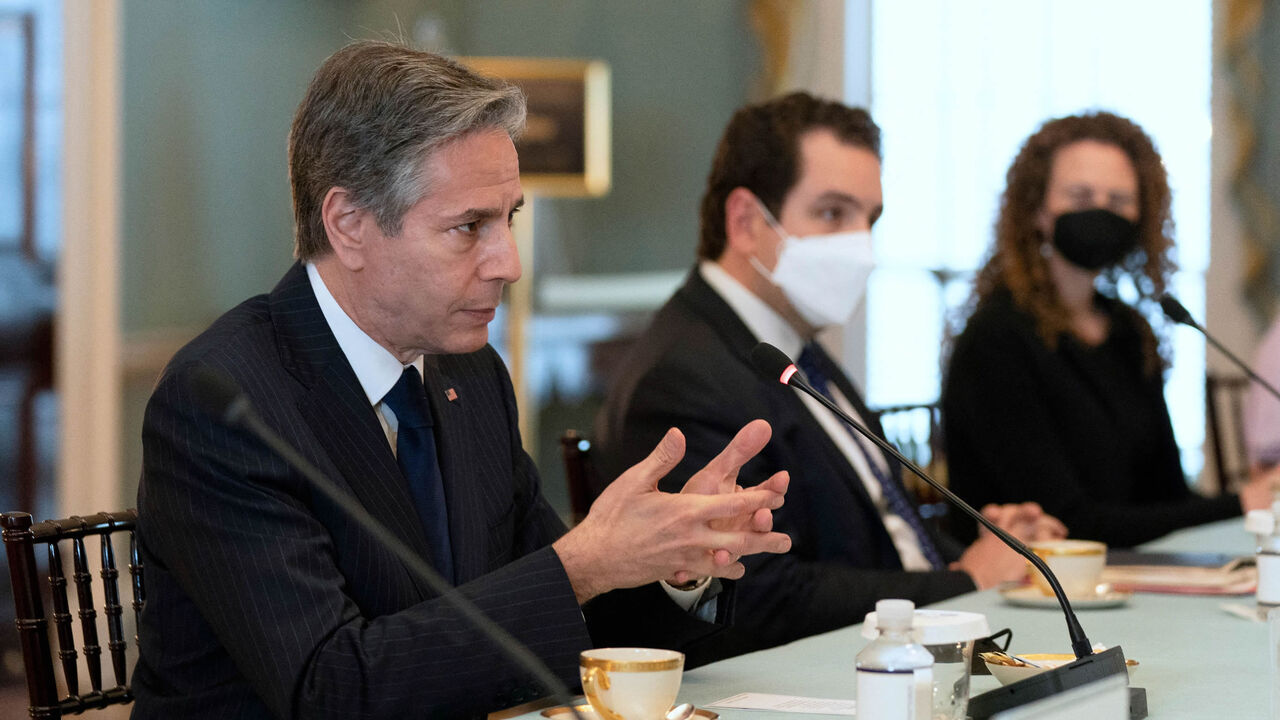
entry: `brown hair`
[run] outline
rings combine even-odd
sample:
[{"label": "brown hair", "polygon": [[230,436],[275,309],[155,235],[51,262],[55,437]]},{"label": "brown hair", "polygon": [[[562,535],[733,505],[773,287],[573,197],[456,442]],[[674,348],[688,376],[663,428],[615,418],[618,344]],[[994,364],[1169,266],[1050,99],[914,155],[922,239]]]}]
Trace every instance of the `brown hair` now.
[{"label": "brown hair", "polygon": [[348,45],[331,56],[320,66],[295,114],[289,140],[289,165],[295,220],[295,256],[306,261],[331,251],[320,213],[324,197],[333,186],[345,188],[359,206],[372,211],[382,232],[392,235],[399,233],[404,215],[428,190],[420,171],[425,158],[440,145],[476,129],[501,128],[514,137],[524,128],[525,102],[521,90],[498,79],[482,76],[445,57],[385,42],[359,41]]},{"label": "brown hair", "polygon": [[[1151,139],[1136,123],[1110,112],[1097,112],[1049,120],[1024,143],[1008,171],[995,230],[995,243],[985,264],[976,276],[970,307],[977,307],[998,291],[1008,291],[1016,305],[1034,316],[1037,333],[1050,348],[1056,348],[1059,336],[1069,330],[1069,318],[1052,285],[1040,247],[1045,240],[1036,219],[1043,206],[1052,165],[1058,149],[1081,140],[1094,140],[1120,148],[1132,162],[1138,178],[1139,230],[1138,250],[1128,256],[1117,266],[1104,272],[1104,281],[1113,285],[1121,273],[1127,273],[1133,280],[1143,303],[1153,302],[1163,295],[1175,266],[1171,257],[1173,226],[1170,210],[1171,197],[1164,165]],[[1163,364],[1157,339],[1147,323],[1138,322],[1143,334],[1144,365],[1148,374],[1158,371]]]},{"label": "brown hair", "polygon": [[777,217],[780,213],[783,200],[799,178],[799,144],[801,136],[813,129],[828,128],[843,142],[865,148],[880,158],[880,130],[865,110],[818,98],[803,92],[795,92],[764,103],[746,106],[735,112],[718,143],[700,209],[700,238],[697,252],[700,258],[714,260],[720,257],[726,245],[725,202],[730,192],[737,187],[746,187]]}]

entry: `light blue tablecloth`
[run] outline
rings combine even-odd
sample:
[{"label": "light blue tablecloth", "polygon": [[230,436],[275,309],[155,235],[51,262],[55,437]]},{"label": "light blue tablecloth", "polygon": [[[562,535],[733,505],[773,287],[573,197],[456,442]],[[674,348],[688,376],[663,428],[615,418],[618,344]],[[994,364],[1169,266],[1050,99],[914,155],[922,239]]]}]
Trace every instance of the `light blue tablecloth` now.
[{"label": "light blue tablecloth", "polygon": [[[1122,646],[1127,657],[1140,662],[1131,684],[1147,688],[1150,718],[1268,718],[1270,697],[1266,625],[1242,620],[1218,609],[1225,600],[1252,605],[1253,596],[1232,598],[1137,594],[1124,607],[1076,612],[1091,642]],[[833,698],[854,699],[854,658],[865,643],[858,625],[686,672],[678,700],[702,706],[737,693],[754,692]],[[1071,652],[1063,617],[1059,610],[1025,609],[1006,605],[996,590],[963,595],[933,607],[986,613],[991,629],[1013,628],[1012,652]],[[1175,533],[1144,548],[1154,551],[1185,551],[1249,554],[1254,550],[1253,538],[1244,531],[1241,518]],[[725,720],[737,718],[752,720],[797,719],[802,715],[725,709],[718,711]],[[973,695],[998,686],[990,675],[973,677]]]}]

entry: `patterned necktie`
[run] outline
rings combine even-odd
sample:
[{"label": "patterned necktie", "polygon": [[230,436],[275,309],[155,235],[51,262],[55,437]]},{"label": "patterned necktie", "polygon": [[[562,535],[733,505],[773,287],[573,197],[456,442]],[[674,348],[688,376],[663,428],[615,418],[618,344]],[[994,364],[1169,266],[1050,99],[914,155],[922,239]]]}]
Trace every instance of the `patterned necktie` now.
[{"label": "patterned necktie", "polygon": [[445,493],[437,456],[431,417],[423,383],[416,367],[406,367],[399,380],[382,400],[395,414],[398,425],[396,444],[397,461],[406,480],[428,541],[434,566],[441,575],[453,583],[454,578]]},{"label": "patterned necktie", "polygon": [[[905,488],[891,477],[875,460],[855,430],[845,425],[856,446],[865,458],[870,471],[880,486],[888,508],[893,513],[903,519],[916,535],[922,553],[935,570],[945,567],[938,549],[926,529],[914,505],[906,496]],[[836,402],[830,391],[829,379],[822,368],[821,356],[823,352],[814,342],[806,343],[795,364],[807,377],[810,385],[828,399]]]}]

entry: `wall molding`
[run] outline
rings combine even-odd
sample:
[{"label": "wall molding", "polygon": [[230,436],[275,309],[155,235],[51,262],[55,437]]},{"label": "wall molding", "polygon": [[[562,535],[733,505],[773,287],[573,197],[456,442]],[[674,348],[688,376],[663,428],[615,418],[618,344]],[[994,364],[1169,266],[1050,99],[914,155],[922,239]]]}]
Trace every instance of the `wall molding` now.
[{"label": "wall molding", "polygon": [[119,354],[119,366],[122,379],[126,384],[146,380],[155,381],[171,358],[186,344],[204,330],[206,326],[175,326],[129,332],[123,336]]}]

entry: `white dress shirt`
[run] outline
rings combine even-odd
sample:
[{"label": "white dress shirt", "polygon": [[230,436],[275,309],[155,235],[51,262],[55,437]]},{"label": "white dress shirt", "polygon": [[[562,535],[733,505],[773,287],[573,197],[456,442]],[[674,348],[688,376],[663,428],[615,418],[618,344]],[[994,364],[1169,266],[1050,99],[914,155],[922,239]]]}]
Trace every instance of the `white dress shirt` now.
[{"label": "white dress shirt", "polygon": [[[322,313],[341,350],[346,357],[370,403],[375,409],[393,453],[396,451],[398,424],[395,413],[381,400],[399,380],[407,365],[402,363],[389,351],[375,341],[356,324],[334,299],[313,263],[307,263],[306,268],[309,281]],[[699,601],[707,586],[706,581],[687,591],[678,590],[663,582],[662,586],[672,600],[684,610],[689,610]],[[714,598],[698,609],[698,616],[714,618],[717,603]],[[423,375],[423,356],[419,355],[411,364]]]},{"label": "white dress shirt", "polygon": [[[933,568],[924,555],[914,530],[899,516],[889,510],[879,483],[868,465],[868,457],[878,464],[883,473],[888,474],[888,467],[882,451],[868,440],[859,436],[855,438],[837,417],[808,395],[799,394],[801,401],[853,468],[874,504],[906,570],[929,570]],[[698,270],[703,278],[732,309],[758,341],[770,343],[794,359],[806,343],[789,322],[755,294],[735,279],[716,262],[704,260],[699,263]],[[831,383],[829,389],[837,406],[856,419],[862,421],[858,412],[835,384]]]},{"label": "white dress shirt", "polygon": [[[313,263],[306,263],[306,269],[311,286],[325,320],[352,368],[367,398],[376,412],[394,454],[396,446],[398,424],[394,412],[381,400],[399,380],[405,368],[411,366],[402,363],[389,351],[371,338],[347,315],[331,294]],[[410,364],[416,367],[421,377],[423,371],[423,356],[418,356]]]}]

